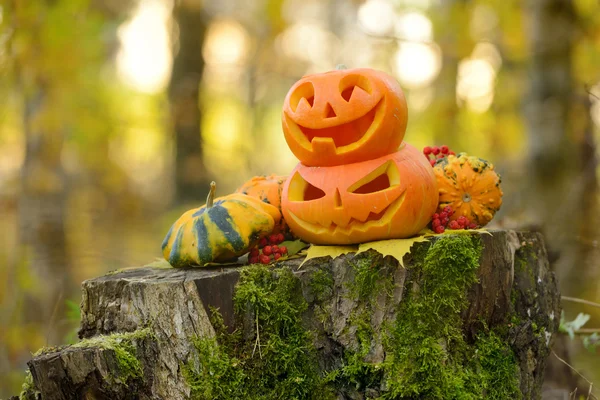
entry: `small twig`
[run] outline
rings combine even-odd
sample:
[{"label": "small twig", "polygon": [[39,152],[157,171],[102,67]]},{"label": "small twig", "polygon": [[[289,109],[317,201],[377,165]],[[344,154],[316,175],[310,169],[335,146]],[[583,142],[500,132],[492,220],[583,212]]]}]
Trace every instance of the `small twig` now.
[{"label": "small twig", "polygon": [[358,25],[360,31],[364,34],[370,37],[378,39],[389,40],[394,40],[400,42],[421,44],[429,46],[434,46],[437,44],[433,40],[413,39],[403,37],[396,35],[384,34],[380,34],[373,32],[368,29],[360,22]]},{"label": "small twig", "polygon": [[573,392],[572,391],[569,395],[569,400],[574,399],[576,399],[576,396],[578,388],[576,387]]},{"label": "small twig", "polygon": [[262,355],[261,350],[259,329],[258,314],[258,310],[256,313],[256,339],[252,354],[252,357],[254,357],[255,352],[258,347],[259,356],[262,360]]},{"label": "small twig", "polygon": [[594,93],[593,93],[591,88],[586,84],[584,87],[587,93],[592,96],[598,100],[600,100],[600,97]]},{"label": "small twig", "polygon": [[589,305],[591,306],[600,308],[600,303],[593,302],[588,300],[577,298],[565,296],[561,296],[562,301],[563,300]]},{"label": "small twig", "polygon": [[576,369],[563,359],[560,357],[552,350],[552,354],[561,362],[563,363],[588,383],[589,385],[588,397],[587,398],[588,400],[591,398],[596,400],[598,399],[594,396],[592,392],[593,388],[593,382],[590,381]]},{"label": "small twig", "polygon": [[50,335],[57,329],[56,320],[61,303],[62,305],[63,294],[63,290],[61,289],[54,305],[52,313],[48,322],[47,328],[45,334],[45,338],[46,346],[50,345],[49,344]]},{"label": "small twig", "polygon": [[600,333],[600,328],[582,328],[577,330],[576,330],[572,333],[577,334],[587,334]]}]

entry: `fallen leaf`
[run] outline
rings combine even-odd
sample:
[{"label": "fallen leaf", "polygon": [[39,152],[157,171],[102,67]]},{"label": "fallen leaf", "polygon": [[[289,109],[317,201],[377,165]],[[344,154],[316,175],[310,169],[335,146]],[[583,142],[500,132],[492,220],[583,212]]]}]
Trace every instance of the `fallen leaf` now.
[{"label": "fallen leaf", "polygon": [[287,249],[287,257],[292,256],[298,253],[303,249],[309,246],[309,244],[304,242],[300,240],[297,240],[293,241],[285,241],[279,244],[280,247],[284,245]]},{"label": "fallen leaf", "polygon": [[307,261],[313,258],[324,257],[329,256],[334,259],[344,254],[355,252],[359,249],[355,246],[325,246],[311,245],[308,249],[306,257],[299,267],[299,268]]},{"label": "fallen leaf", "polygon": [[144,265],[144,267],[164,268],[174,268],[164,259],[160,258],[156,258],[155,261],[152,262],[148,264]]},{"label": "fallen leaf", "polygon": [[429,239],[425,235],[421,235],[410,238],[402,239],[395,239],[376,241],[364,243],[359,245],[357,254],[372,249],[383,255],[384,257],[389,255],[398,260],[400,266],[404,267],[403,260],[404,255],[410,253],[410,249],[415,243],[427,241]]}]

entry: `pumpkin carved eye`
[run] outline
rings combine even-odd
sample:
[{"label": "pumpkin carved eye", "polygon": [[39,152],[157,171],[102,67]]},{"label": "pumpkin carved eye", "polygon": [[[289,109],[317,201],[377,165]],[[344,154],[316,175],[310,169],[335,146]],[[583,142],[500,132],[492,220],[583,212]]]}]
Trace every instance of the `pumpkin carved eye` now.
[{"label": "pumpkin carved eye", "polygon": [[321,189],[313,185],[304,179],[299,173],[295,173],[290,180],[289,189],[289,200],[294,201],[307,201],[316,200],[325,197],[325,192]]},{"label": "pumpkin carved eye", "polygon": [[353,74],[352,75],[348,75],[342,78],[340,82],[340,90],[342,98],[347,102],[350,102],[353,96],[355,96],[358,91],[364,91],[367,95],[371,95],[372,89],[370,81],[364,76]]},{"label": "pumpkin carved eye", "polygon": [[[289,103],[293,111],[296,112],[298,108],[312,108],[314,104],[314,100],[315,90],[313,84],[308,81],[297,87],[293,94],[290,97]],[[300,107],[302,103],[305,106]]]},{"label": "pumpkin carved eye", "polygon": [[398,170],[394,162],[388,161],[377,168],[358,181],[353,184],[348,188],[348,192],[356,194],[370,194],[380,192],[400,184],[400,179]]},{"label": "pumpkin carved eye", "polygon": [[435,180],[434,172],[421,152],[406,143],[396,152],[373,160],[328,167],[312,167],[299,163],[284,186],[282,194],[282,212],[292,232],[300,238],[311,243],[326,245],[360,243],[384,239],[409,237],[419,232],[429,221],[438,204],[438,190]]},{"label": "pumpkin carved eye", "polygon": [[283,105],[282,124],[284,135],[291,150],[302,163],[308,166],[336,166],[371,160],[390,154],[397,150],[404,136],[407,118],[406,102],[402,90],[394,79],[382,72],[363,68],[364,69],[341,70],[305,76],[294,85],[287,95]]},{"label": "pumpkin carved eye", "polygon": [[325,192],[322,190],[318,188],[307,182],[307,185],[304,191],[304,200],[307,201],[319,199],[325,196]]}]

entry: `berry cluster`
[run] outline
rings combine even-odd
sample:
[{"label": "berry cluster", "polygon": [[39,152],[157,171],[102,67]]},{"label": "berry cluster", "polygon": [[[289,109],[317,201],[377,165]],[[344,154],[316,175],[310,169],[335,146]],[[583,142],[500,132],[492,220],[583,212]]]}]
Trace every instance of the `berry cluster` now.
[{"label": "berry cluster", "polygon": [[450,155],[456,155],[456,153],[452,151],[445,145],[439,147],[434,145],[433,147],[427,146],[423,148],[423,153],[428,159],[431,165],[433,166],[437,160]]},{"label": "berry cluster", "polygon": [[251,249],[248,259],[251,264],[261,263],[262,264],[269,264],[272,260],[277,260],[287,253],[287,249],[286,246],[279,246],[285,239],[284,234],[280,233],[271,235],[267,238],[262,238],[257,247]]},{"label": "berry cluster", "polygon": [[450,217],[454,214],[454,210],[450,206],[446,206],[442,211],[443,212],[433,214],[431,226],[433,231],[438,234],[442,233],[447,229],[455,230],[464,229],[476,229],[477,225],[469,221],[469,219],[465,216],[460,216],[455,220],[450,221]]}]

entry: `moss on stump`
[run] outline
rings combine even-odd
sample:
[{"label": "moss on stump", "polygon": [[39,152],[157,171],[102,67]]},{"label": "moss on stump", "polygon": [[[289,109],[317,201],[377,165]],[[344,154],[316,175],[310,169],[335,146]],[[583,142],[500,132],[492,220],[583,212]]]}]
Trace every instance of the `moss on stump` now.
[{"label": "moss on stump", "polygon": [[[558,326],[559,296],[553,274],[549,270],[541,235],[497,230],[494,234],[444,235],[413,246],[411,253],[405,256],[403,269],[395,260],[372,251],[338,257],[313,259],[299,268],[300,260],[289,260],[270,267],[257,265],[240,268],[174,270],[151,268],[129,270],[85,283],[81,333],[93,347],[115,355],[114,371],[129,370],[123,379],[143,399],[171,390],[171,398],[220,399],[539,399],[546,358]],[[110,331],[138,331],[144,326],[151,333],[143,344],[153,351],[142,351],[144,347],[127,345],[119,358],[114,346],[102,345]],[[145,305],[156,290],[166,284],[181,301],[161,309],[154,303]],[[44,353],[30,362],[32,372],[49,364]],[[77,345],[51,353],[61,357],[68,352],[80,352],[89,346]],[[46,388],[34,372],[31,388],[43,392]],[[116,306],[126,314],[107,321]],[[115,391],[111,398],[130,398]]]}]

